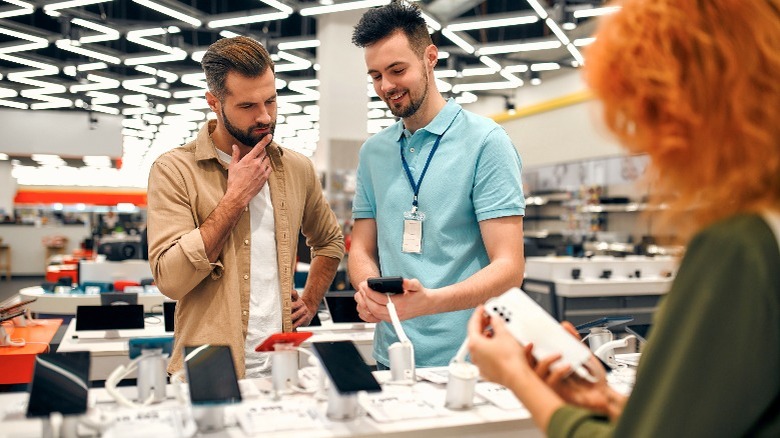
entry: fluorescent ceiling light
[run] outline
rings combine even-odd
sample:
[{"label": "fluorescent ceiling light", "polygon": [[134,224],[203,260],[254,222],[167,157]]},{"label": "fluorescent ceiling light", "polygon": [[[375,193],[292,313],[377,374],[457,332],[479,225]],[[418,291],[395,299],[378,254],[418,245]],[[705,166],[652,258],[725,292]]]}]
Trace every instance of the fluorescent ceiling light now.
[{"label": "fluorescent ceiling light", "polygon": [[470,54],[475,52],[474,47],[463,39],[450,30],[446,28],[442,29],[442,34],[452,42],[465,51]]},{"label": "fluorescent ceiling light", "polygon": [[207,27],[212,28],[217,28],[254,23],[267,21],[282,20],[288,17],[290,14],[283,12],[275,12],[271,13],[266,13],[222,19],[214,20],[207,23]]},{"label": "fluorescent ceiling light", "polygon": [[150,0],[132,0],[139,4],[171,17],[189,24],[195,27],[200,27],[202,23],[199,19],[168,7],[154,2]]},{"label": "fluorescent ceiling light", "polygon": [[583,57],[580,51],[572,44],[567,44],[566,47],[567,49],[575,59],[580,65],[584,65],[585,62]]},{"label": "fluorescent ceiling light", "polygon": [[521,65],[514,65],[505,67],[504,70],[510,73],[523,73],[529,70],[528,66],[524,64],[519,64]]},{"label": "fluorescent ceiling light", "polygon": [[538,0],[527,0],[529,5],[533,8],[540,18],[545,19],[549,16],[545,8],[540,4],[539,4]]},{"label": "fluorescent ceiling light", "polygon": [[568,44],[570,42],[568,38],[563,31],[558,25],[552,18],[547,18],[545,21],[546,24],[564,45]]},{"label": "fluorescent ceiling light", "polygon": [[34,12],[35,8],[33,4],[26,2],[18,0],[5,0],[6,2],[19,7],[19,9],[7,9],[0,12],[0,18],[5,18],[22,15],[30,14]]},{"label": "fluorescent ceiling light", "polygon": [[536,15],[524,15],[522,16],[489,19],[477,20],[465,22],[453,23],[446,26],[446,28],[452,31],[464,31],[489,28],[528,24],[534,23],[539,21],[539,17]]},{"label": "fluorescent ceiling light", "polygon": [[594,37],[588,37],[584,38],[575,39],[573,42],[574,46],[580,47],[588,45],[594,42],[596,38]]},{"label": "fluorescent ceiling light", "polygon": [[24,33],[1,27],[0,28],[0,34],[4,34],[16,38],[22,39],[31,42],[28,44],[22,44],[0,47],[0,54],[19,52],[19,51],[36,50],[46,48],[49,44],[47,39]]},{"label": "fluorescent ceiling light", "polygon": [[178,48],[173,48],[173,52],[169,54],[157,55],[144,56],[136,58],[131,58],[125,59],[124,64],[129,65],[148,64],[162,62],[180,61],[181,60],[186,59],[188,53],[183,50]]},{"label": "fluorescent ceiling light", "polygon": [[73,18],[70,23],[103,33],[100,35],[95,35],[82,37],[78,39],[78,43],[85,44],[99,42],[116,40],[120,38],[120,32],[112,28],[85,20],[78,18]]},{"label": "fluorescent ceiling light", "polygon": [[456,70],[450,69],[446,69],[448,70],[434,70],[434,77],[437,78],[447,78],[456,77],[458,72]]},{"label": "fluorescent ceiling light", "polygon": [[561,42],[557,40],[550,41],[547,41],[501,45],[481,47],[477,52],[478,55],[485,55],[518,52],[523,52],[540,50],[555,49],[562,46]]},{"label": "fluorescent ceiling light", "polygon": [[484,55],[479,57],[479,60],[492,69],[497,72],[498,71],[502,68],[500,64],[489,57]]},{"label": "fluorescent ceiling light", "polygon": [[436,31],[440,31],[442,27],[440,23],[428,15],[421,11],[421,15],[426,22],[428,26]]},{"label": "fluorescent ceiling light", "polygon": [[306,48],[315,48],[320,46],[320,41],[317,39],[306,39],[308,40],[293,41],[281,42],[277,44],[277,50],[290,50]]},{"label": "fluorescent ceiling light", "polygon": [[139,65],[135,67],[135,71],[136,70],[140,72],[152,75],[156,75],[157,71],[155,68],[149,66],[143,65]]},{"label": "fluorescent ceiling light", "polygon": [[336,12],[339,12],[385,5],[391,2],[389,0],[361,0],[357,1],[328,5],[304,8],[299,11],[300,15],[305,16],[317,15]]},{"label": "fluorescent ceiling light", "polygon": [[594,8],[586,9],[578,9],[573,12],[573,16],[576,18],[582,18],[598,16],[610,14],[615,13],[622,8],[619,6],[613,6],[611,7]]},{"label": "fluorescent ceiling light", "polygon": [[55,44],[59,49],[79,54],[113,64],[120,64],[121,60],[117,57],[99,52],[95,50],[85,48],[81,46],[73,45],[73,40],[64,39],[56,40]]},{"label": "fluorescent ceiling light", "polygon": [[227,30],[223,30],[219,32],[219,35],[223,37],[224,38],[232,38],[236,37],[241,36],[243,35]]},{"label": "fluorescent ceiling light", "polygon": [[[88,74],[86,79],[93,83],[86,84],[82,84],[71,86],[69,90],[71,93],[85,91],[120,88],[121,84],[119,80],[108,78],[93,74]],[[118,103],[116,101],[111,103]]]},{"label": "fluorescent ceiling light", "polygon": [[552,62],[548,62],[550,63],[536,63],[531,65],[530,68],[531,71],[548,71],[560,69],[560,65],[558,63]]},{"label": "fluorescent ceiling light", "polygon": [[172,47],[167,45],[146,39],[147,37],[164,35],[171,33],[177,33],[181,30],[173,26],[166,29],[160,28],[154,28],[130,31],[126,34],[126,39],[137,44],[167,53],[173,53],[181,49]]},{"label": "fluorescent ceiling light", "polygon": [[489,67],[479,67],[477,68],[464,68],[462,71],[462,76],[466,77],[471,76],[477,76],[494,74],[498,71],[494,69]]},{"label": "fluorescent ceiling light", "polygon": [[446,59],[450,57],[450,53],[446,51],[438,51],[438,59]]},{"label": "fluorescent ceiling light", "polygon": [[47,4],[43,8],[46,13],[57,11],[63,9],[78,7],[88,5],[110,1],[113,0],[71,0],[67,1]]},{"label": "fluorescent ceiling light", "polygon": [[122,82],[122,87],[129,90],[159,97],[167,98],[171,97],[171,93],[165,90],[149,87],[149,85],[155,85],[157,81],[155,78],[143,78],[137,79],[126,80]]},{"label": "fluorescent ceiling light", "polygon": [[280,51],[276,53],[279,57],[279,58],[290,62],[290,64],[278,64],[274,67],[276,72],[282,72],[298,70],[304,70],[310,68],[312,65],[311,61],[284,51]]},{"label": "fluorescent ceiling light", "polygon": [[0,153],[0,161],[4,161],[9,160],[9,155],[8,155],[5,153]]},{"label": "fluorescent ceiling light", "polygon": [[288,14],[291,14],[295,11],[291,7],[277,0],[259,0],[261,1],[269,6],[273,7],[279,10]]}]

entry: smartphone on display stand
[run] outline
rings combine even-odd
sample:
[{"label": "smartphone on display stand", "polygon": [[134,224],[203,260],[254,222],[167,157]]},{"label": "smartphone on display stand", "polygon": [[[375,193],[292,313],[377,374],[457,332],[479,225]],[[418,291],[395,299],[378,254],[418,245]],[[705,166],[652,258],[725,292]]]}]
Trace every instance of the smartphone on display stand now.
[{"label": "smartphone on display stand", "polygon": [[203,406],[229,404],[241,402],[241,397],[232,355],[229,345],[215,345],[207,344],[202,346],[192,347],[185,347],[185,365],[191,401],[193,405],[199,405]]},{"label": "smartphone on display stand", "polygon": [[260,352],[271,352],[275,350],[273,346],[280,343],[285,344],[291,344],[296,347],[314,334],[311,332],[283,332],[281,333],[276,333],[271,335],[255,348],[255,351]]},{"label": "smartphone on display stand", "polygon": [[371,370],[360,355],[354,344],[350,341],[333,341],[329,342],[316,342],[312,344],[315,353],[319,358],[326,372],[339,394],[345,395],[356,393],[360,391],[375,392],[381,391],[381,387],[372,374]]},{"label": "smartphone on display stand", "polygon": [[643,343],[647,341],[648,336],[651,329],[651,324],[641,324],[639,325],[629,325],[625,328],[627,332],[636,336],[639,341]]},{"label": "smartphone on display stand", "polygon": [[54,412],[58,412],[64,415],[85,413],[87,408],[90,362],[90,352],[69,352],[67,353],[56,353],[38,354],[35,359],[33,376],[29,391],[29,398],[26,415],[28,417],[40,417],[47,416]]},{"label": "smartphone on display stand", "polygon": [[596,327],[609,328],[613,327],[630,322],[634,319],[633,316],[607,316],[581,324],[575,327],[578,333],[588,333],[590,329]]},{"label": "smartphone on display stand", "polygon": [[367,279],[367,283],[370,288],[377,292],[395,294],[403,293],[403,277],[397,276],[392,277],[375,277]]}]

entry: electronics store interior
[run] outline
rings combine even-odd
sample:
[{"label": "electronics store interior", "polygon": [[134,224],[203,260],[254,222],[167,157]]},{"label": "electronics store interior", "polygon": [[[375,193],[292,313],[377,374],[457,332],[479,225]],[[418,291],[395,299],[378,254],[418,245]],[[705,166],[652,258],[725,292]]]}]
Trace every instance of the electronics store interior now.
[{"label": "electronics store interior", "polygon": [[[627,149],[619,115],[606,122],[618,91],[599,79],[611,49],[620,47],[606,25],[630,12],[628,6],[600,0],[6,0],[0,3],[0,406],[0,437],[137,437],[141,436],[474,437],[602,436],[594,425],[636,436],[720,436],[683,428],[658,408],[664,372],[639,366],[659,309],[681,318],[663,305],[692,240],[686,219],[667,220],[670,204],[654,192],[665,173],[656,169],[653,147]],[[657,326],[658,344],[649,343],[655,368],[690,344],[662,343],[676,328]],[[576,389],[605,399],[605,406],[571,396]],[[772,419],[731,435],[758,434]],[[697,302],[687,302],[687,317],[698,314]]]}]

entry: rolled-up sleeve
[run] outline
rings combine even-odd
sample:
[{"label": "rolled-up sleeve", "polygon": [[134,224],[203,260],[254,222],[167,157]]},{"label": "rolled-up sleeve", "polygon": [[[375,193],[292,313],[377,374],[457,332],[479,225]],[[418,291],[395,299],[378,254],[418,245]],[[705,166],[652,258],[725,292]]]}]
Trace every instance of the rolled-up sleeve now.
[{"label": "rolled-up sleeve", "polygon": [[321,185],[312,165],[309,161],[307,168],[308,187],[306,205],[304,209],[301,231],[306,238],[306,245],[311,248],[311,257],[324,256],[342,260],[345,249],[342,230],[332,210],[323,195]]},{"label": "rolled-up sleeve", "polygon": [[148,224],[149,260],[155,283],[163,294],[173,299],[179,299],[191,291],[209,274],[214,278],[220,278],[223,267],[221,261],[211,264],[208,259],[202,237],[198,228],[183,177],[173,164],[165,161],[164,155],[151,168],[147,193],[148,211]]}]

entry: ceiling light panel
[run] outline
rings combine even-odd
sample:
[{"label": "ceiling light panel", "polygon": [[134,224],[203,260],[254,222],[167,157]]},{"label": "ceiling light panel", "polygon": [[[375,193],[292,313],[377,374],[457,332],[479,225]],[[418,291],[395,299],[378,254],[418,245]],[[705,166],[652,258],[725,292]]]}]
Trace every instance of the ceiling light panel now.
[{"label": "ceiling light panel", "polygon": [[479,20],[450,23],[445,27],[451,31],[465,31],[508,26],[530,24],[535,23],[539,21],[539,17],[534,14],[524,14],[512,17],[494,18],[487,18]]},{"label": "ceiling light panel", "polygon": [[150,0],[133,0],[134,2],[180,21],[187,23],[195,27],[200,27],[202,23],[200,19],[163,5]]},{"label": "ceiling light panel", "polygon": [[301,9],[299,13],[303,16],[309,16],[360,9],[386,5],[390,3],[390,0],[357,0],[359,1],[345,2],[331,5],[327,5],[304,8]]},{"label": "ceiling light panel", "polygon": [[31,3],[23,1],[17,0],[4,0],[5,2],[10,4],[12,6],[6,6],[0,7],[0,18],[5,18],[23,15],[31,14],[35,11],[35,6]]}]

